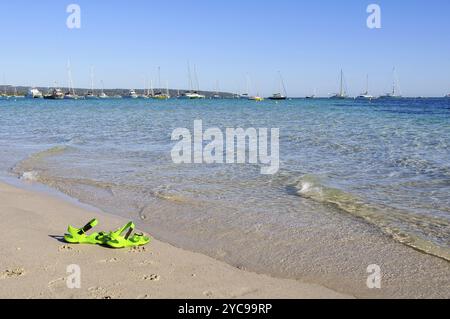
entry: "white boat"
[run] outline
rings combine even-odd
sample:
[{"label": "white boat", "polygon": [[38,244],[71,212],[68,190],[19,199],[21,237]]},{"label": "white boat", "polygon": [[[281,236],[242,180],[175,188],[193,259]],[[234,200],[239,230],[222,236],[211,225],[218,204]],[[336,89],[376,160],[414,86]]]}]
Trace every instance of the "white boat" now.
[{"label": "white boat", "polygon": [[98,95],[97,97],[92,91],[88,91],[86,95],[84,96],[86,100],[87,99],[91,100],[94,99],[98,99]]},{"label": "white boat", "polygon": [[279,93],[276,93],[269,97],[270,100],[286,100],[287,98],[287,93],[283,78],[280,71],[279,73],[278,71],[280,82]]},{"label": "white boat", "polygon": [[90,99],[90,100],[94,99],[98,99],[98,97],[99,96],[95,95],[94,82],[94,67],[91,67],[90,72],[91,87],[90,89],[85,96],[86,99]]},{"label": "white boat", "polygon": [[390,93],[386,93],[386,94],[379,97],[381,99],[398,99],[402,98],[402,96],[400,92],[399,83],[395,67],[393,69],[393,83],[392,90]]},{"label": "white boat", "polygon": [[68,60],[67,68],[68,78],[68,92],[65,93],[64,99],[68,99],[75,100],[80,99],[80,95],[79,97],[75,92],[73,80],[72,76],[70,60]]},{"label": "white boat", "polygon": [[345,86],[345,83],[343,70],[341,70],[340,77],[340,88],[339,93],[337,93],[331,96],[330,98],[333,99],[347,99],[348,97]]},{"label": "white boat", "polygon": [[195,92],[187,92],[183,94],[182,94],[180,98],[189,99],[205,99],[206,97],[205,95],[199,94],[200,93],[193,91]]},{"label": "white boat", "polygon": [[192,77],[190,64],[188,61],[188,71],[189,87],[189,91],[184,93],[179,97],[182,99],[204,99],[207,97],[204,95],[199,93],[199,83],[196,70],[196,66],[194,64],[194,80]]},{"label": "white boat", "polygon": [[105,93],[104,92],[104,83],[105,82],[101,81],[102,87],[101,92],[98,97],[100,99],[107,99],[110,97]]},{"label": "white boat", "polygon": [[369,94],[369,77],[367,74],[366,83],[366,91],[358,96],[357,95],[356,99],[360,99],[371,100],[374,98],[373,96]]},{"label": "white boat", "polygon": [[127,94],[122,97],[124,98],[137,99],[139,97],[134,89],[131,89]]},{"label": "white boat", "polygon": [[220,99],[223,97],[220,94],[219,82],[217,79],[216,84],[216,90],[212,97],[212,99]]},{"label": "white boat", "polygon": [[144,78],[144,87],[142,91],[143,93],[140,95],[138,95],[138,98],[143,99],[149,99],[151,97],[150,94],[150,90],[147,85],[147,80],[148,79]]},{"label": "white boat", "polygon": [[30,88],[26,96],[28,98],[34,99],[43,98],[43,94],[36,88]]}]

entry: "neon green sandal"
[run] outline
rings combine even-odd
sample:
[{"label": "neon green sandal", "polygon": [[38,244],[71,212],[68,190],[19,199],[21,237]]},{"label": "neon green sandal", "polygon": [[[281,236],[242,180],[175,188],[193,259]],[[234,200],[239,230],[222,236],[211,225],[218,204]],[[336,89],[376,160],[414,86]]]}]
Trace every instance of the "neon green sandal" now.
[{"label": "neon green sandal", "polygon": [[[149,243],[151,239],[147,236],[141,233],[137,233],[132,236],[130,235],[134,230],[135,226],[133,222],[130,222],[123,227],[115,231],[108,234],[108,239],[106,243],[109,246],[113,248],[119,248],[134,247],[143,246]],[[125,236],[121,234],[128,230]]]},{"label": "neon green sandal", "polygon": [[86,235],[87,232],[93,228],[98,224],[98,219],[93,219],[82,228],[80,229],[75,228],[69,225],[68,228],[68,234],[65,234],[64,238],[66,242],[73,244],[105,244],[108,239],[109,239],[107,233],[103,232],[98,233],[94,233],[90,235]]}]

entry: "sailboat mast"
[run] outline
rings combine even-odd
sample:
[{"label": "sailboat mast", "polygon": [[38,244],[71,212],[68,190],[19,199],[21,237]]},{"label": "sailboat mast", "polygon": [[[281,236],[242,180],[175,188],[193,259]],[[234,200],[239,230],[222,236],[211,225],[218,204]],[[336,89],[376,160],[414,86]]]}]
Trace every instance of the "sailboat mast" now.
[{"label": "sailboat mast", "polygon": [[71,92],[71,76],[70,72],[71,74],[70,67],[70,60],[68,60],[67,67],[68,81],[67,85],[68,83],[68,92]]},{"label": "sailboat mast", "polygon": [[91,93],[94,93],[94,68],[92,65],[90,74],[91,76]]},{"label": "sailboat mast", "polygon": [[68,71],[68,91],[73,94],[71,95],[76,95],[75,93],[73,79],[71,68],[71,65],[70,60],[69,58],[67,67]]},{"label": "sailboat mast", "polygon": [[282,92],[284,96],[287,96],[287,92],[283,77],[282,76],[281,72],[279,71],[280,83],[282,90]]},{"label": "sailboat mast", "polygon": [[188,77],[189,87],[189,91],[192,92],[193,90],[193,84],[191,70],[190,62],[188,60]]},{"label": "sailboat mast", "polygon": [[157,89],[161,90],[162,87],[161,82],[161,73],[159,65],[158,68],[158,84],[159,88]]},{"label": "sailboat mast", "polygon": [[344,95],[343,92],[343,71],[341,68],[340,81],[340,96],[342,97]]},{"label": "sailboat mast", "polygon": [[198,93],[199,89],[200,91],[199,87],[199,83],[196,67],[195,63],[194,66],[194,79],[195,89]]},{"label": "sailboat mast", "polygon": [[369,93],[369,76],[367,73],[366,80],[366,95],[370,94]]},{"label": "sailboat mast", "polygon": [[250,91],[250,77],[248,73],[246,75],[246,93],[249,97]]},{"label": "sailboat mast", "polygon": [[395,66],[393,69],[393,84],[392,95],[395,96],[402,94],[400,92],[399,94],[398,80]]}]

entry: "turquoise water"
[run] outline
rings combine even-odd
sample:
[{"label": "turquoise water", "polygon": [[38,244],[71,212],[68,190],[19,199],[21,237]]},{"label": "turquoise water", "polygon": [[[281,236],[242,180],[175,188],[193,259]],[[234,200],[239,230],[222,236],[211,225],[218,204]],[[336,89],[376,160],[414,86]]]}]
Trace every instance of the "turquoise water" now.
[{"label": "turquoise water", "polygon": [[[370,226],[371,231],[389,236],[392,240],[450,261],[450,99],[405,99],[394,101],[372,101],[293,100],[276,103],[271,101],[257,103],[243,100],[167,101],[139,100],[71,101],[48,101],[42,100],[0,101],[0,171],[3,176],[14,175],[24,180],[43,183],[108,212],[137,220],[141,227],[161,239],[182,247],[202,252],[242,267],[296,276],[305,250],[322,250],[321,241],[314,238],[365,238],[361,222]],[[192,130],[195,119],[202,119],[204,128],[280,128],[280,172],[272,176],[261,175],[258,165],[175,165],[171,159],[171,133],[175,128],[184,127]]]}]

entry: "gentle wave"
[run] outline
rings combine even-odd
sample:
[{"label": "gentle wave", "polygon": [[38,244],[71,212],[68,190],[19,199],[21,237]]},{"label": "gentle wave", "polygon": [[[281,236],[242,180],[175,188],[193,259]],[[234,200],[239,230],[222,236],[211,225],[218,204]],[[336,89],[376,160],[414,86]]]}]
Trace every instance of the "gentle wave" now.
[{"label": "gentle wave", "polygon": [[431,234],[440,238],[444,241],[450,239],[450,223],[446,220],[440,218],[419,216],[388,207],[378,207],[375,205],[367,203],[358,197],[335,188],[325,186],[320,182],[320,178],[312,175],[305,175],[298,180],[292,185],[296,190],[296,195],[325,204],[330,204],[345,212],[362,219],[378,227],[384,232],[396,240],[402,243],[425,253],[450,261],[450,249],[446,246],[441,246],[401,227],[406,225],[410,228],[414,228],[427,234]]},{"label": "gentle wave", "polygon": [[18,174],[25,174],[24,179],[33,175],[35,179],[39,175],[39,171],[35,171],[35,168],[38,166],[39,162],[43,161],[47,158],[58,155],[60,155],[72,149],[71,147],[67,146],[55,146],[50,148],[33,154],[16,164],[16,166],[12,168],[12,172]]}]

